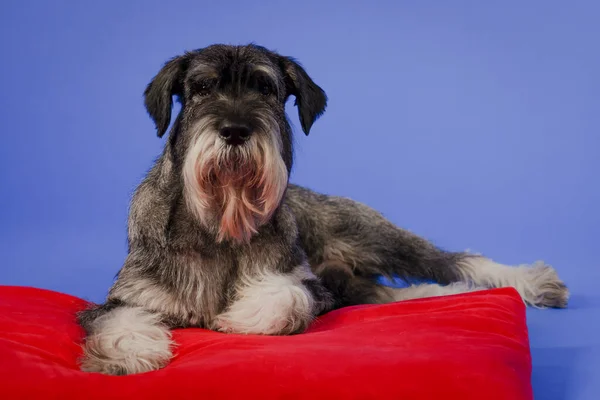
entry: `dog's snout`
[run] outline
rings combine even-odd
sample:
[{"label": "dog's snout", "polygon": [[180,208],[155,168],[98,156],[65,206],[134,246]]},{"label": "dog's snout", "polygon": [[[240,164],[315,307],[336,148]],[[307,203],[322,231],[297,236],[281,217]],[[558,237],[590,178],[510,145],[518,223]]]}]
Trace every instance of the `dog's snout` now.
[{"label": "dog's snout", "polygon": [[242,144],[248,140],[251,136],[251,130],[249,126],[242,124],[227,124],[220,128],[219,135],[227,144],[232,145],[238,145]]}]

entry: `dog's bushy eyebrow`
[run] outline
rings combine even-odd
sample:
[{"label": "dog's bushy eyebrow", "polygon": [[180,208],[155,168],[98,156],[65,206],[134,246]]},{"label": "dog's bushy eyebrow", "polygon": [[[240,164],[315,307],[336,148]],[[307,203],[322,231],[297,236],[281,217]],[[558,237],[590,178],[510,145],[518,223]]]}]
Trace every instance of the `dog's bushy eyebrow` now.
[{"label": "dog's bushy eyebrow", "polygon": [[188,74],[188,80],[196,80],[210,78],[218,78],[219,74],[218,70],[215,66],[208,64],[197,64],[192,68],[191,68]]},{"label": "dog's bushy eyebrow", "polygon": [[274,82],[278,82],[279,80],[279,76],[271,66],[263,64],[256,64],[252,66],[252,73],[255,74],[259,75],[263,75],[269,78]]}]

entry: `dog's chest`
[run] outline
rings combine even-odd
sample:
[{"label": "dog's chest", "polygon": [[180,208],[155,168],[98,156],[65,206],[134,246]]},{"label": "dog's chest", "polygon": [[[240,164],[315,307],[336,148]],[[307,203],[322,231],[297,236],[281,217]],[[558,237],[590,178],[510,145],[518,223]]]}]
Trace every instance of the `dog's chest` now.
[{"label": "dog's chest", "polygon": [[184,319],[187,325],[209,327],[216,316],[224,311],[234,295],[235,281],[237,270],[237,259],[226,254],[220,254],[210,257],[194,254],[189,257],[186,264],[185,272],[180,274],[174,285],[182,305],[178,311],[179,317]]}]

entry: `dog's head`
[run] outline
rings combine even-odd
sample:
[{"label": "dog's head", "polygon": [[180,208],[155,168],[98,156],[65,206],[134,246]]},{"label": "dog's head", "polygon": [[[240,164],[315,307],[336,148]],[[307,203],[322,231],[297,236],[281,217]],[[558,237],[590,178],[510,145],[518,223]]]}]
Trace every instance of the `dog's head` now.
[{"label": "dog's head", "polygon": [[159,138],[164,135],[170,123],[173,97],[178,99],[182,107],[171,131],[169,142],[174,155],[182,160],[179,172],[183,174],[185,197],[190,210],[207,226],[216,229],[218,240],[247,241],[272,215],[279,205],[286,189],[293,159],[292,133],[285,114],[285,103],[291,95],[295,96],[302,128],[307,135],[316,119],[324,112],[327,100],[324,92],[296,61],[255,45],[241,46],[215,45],[186,53],[167,62],[146,88],[145,105],[156,126]]}]

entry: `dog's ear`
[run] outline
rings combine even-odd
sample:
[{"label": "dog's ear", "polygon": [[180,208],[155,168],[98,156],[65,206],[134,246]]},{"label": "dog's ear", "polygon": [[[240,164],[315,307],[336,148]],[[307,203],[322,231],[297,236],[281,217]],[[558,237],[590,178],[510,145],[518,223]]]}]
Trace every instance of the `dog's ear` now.
[{"label": "dog's ear", "polygon": [[158,137],[162,137],[165,133],[170,123],[173,103],[173,96],[177,96],[181,98],[183,94],[183,84],[182,80],[188,63],[188,59],[185,55],[173,58],[169,60],[147,86],[144,93],[146,109],[156,126]]},{"label": "dog's ear", "polygon": [[286,96],[292,95],[296,98],[295,104],[298,108],[300,122],[304,133],[308,135],[313,124],[324,112],[327,104],[327,96],[323,89],[316,84],[297,61],[289,57],[281,57],[281,66],[285,79],[287,93]]}]

